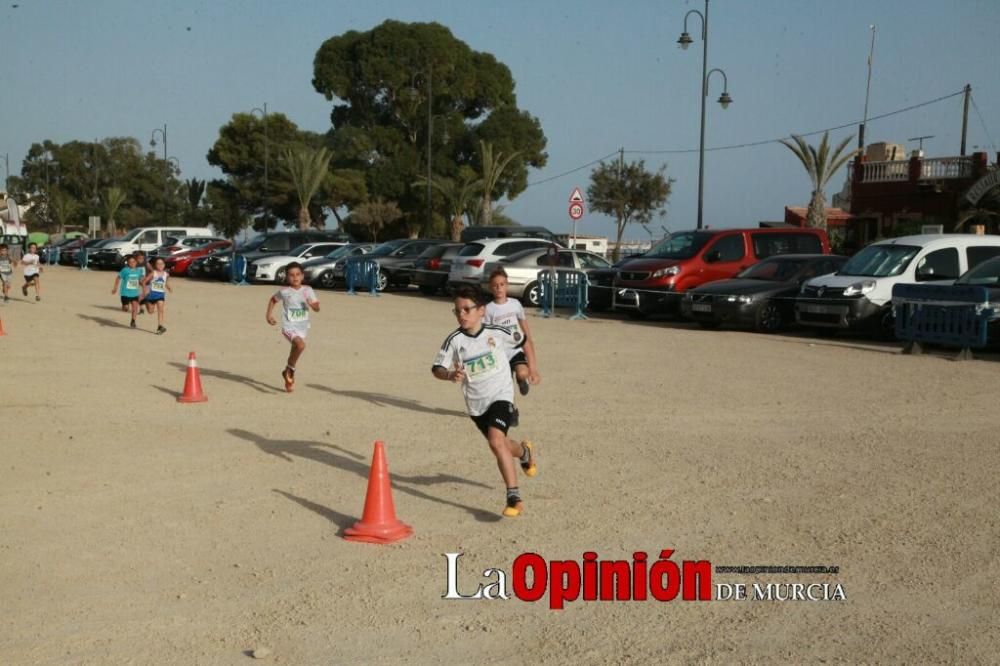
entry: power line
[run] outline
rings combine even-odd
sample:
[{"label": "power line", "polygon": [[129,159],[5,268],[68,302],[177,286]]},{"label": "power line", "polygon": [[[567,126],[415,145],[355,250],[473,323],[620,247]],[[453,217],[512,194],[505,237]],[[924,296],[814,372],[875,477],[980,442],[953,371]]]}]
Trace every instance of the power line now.
[{"label": "power line", "polygon": [[613,156],[617,155],[620,151],[616,150],[607,155],[575,168],[553,176],[537,181],[532,182],[527,184],[528,187],[545,183],[571,174],[599,163]]},{"label": "power line", "polygon": [[987,128],[983,118],[977,106],[974,98],[970,94],[970,99],[982,126],[987,138],[990,142],[991,147],[995,150],[997,150],[996,144],[993,140]]}]

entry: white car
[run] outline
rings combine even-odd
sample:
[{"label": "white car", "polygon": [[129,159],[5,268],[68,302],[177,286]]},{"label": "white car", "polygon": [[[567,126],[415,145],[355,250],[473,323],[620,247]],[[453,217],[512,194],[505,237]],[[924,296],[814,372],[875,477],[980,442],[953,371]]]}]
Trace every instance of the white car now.
[{"label": "white car", "polygon": [[150,258],[158,257],[168,257],[178,253],[194,249],[213,242],[227,240],[221,237],[209,236],[186,236],[184,237],[169,237],[164,240],[164,244],[148,253]]},{"label": "white car", "polygon": [[251,262],[246,272],[251,281],[285,283],[286,267],[291,263],[296,262],[300,263],[313,258],[326,256],[338,248],[346,244],[342,242],[314,242],[302,244],[290,250],[287,254],[263,256]]},{"label": "white car", "polygon": [[[489,275],[497,268],[503,268],[507,275],[508,297],[520,299],[525,306],[540,307],[540,288],[537,273],[550,267],[548,248],[523,251],[495,262],[490,262],[485,265],[481,279],[480,287],[485,291],[489,291]],[[592,270],[606,270],[611,268],[611,263],[599,255],[583,250],[560,250],[556,256],[556,271],[577,270],[588,272]]]},{"label": "white car", "polygon": [[485,265],[490,262],[496,262],[505,257],[528,250],[555,247],[564,249],[557,244],[547,239],[524,237],[498,238],[482,239],[466,244],[453,259],[448,278],[448,287],[453,288],[465,285],[478,286],[483,278]]}]

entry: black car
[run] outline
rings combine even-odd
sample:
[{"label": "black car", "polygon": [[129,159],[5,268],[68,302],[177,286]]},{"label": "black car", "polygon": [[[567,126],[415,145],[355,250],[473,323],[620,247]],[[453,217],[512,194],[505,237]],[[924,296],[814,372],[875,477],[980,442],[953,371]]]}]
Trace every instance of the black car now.
[{"label": "black car", "polygon": [[989,302],[994,310],[994,317],[988,322],[987,331],[987,345],[994,349],[1000,345],[1000,310],[992,304],[1000,303],[1000,257],[994,257],[983,262],[967,271],[954,282],[952,286],[959,287],[969,287],[978,286],[987,288]]},{"label": "black car", "polygon": [[345,280],[347,263],[351,261],[374,260],[379,266],[377,290],[383,291],[391,287],[405,287],[409,285],[414,265],[414,260],[428,247],[439,245],[449,241],[430,239],[396,239],[379,244],[372,252],[363,256],[345,258],[337,261],[333,269],[333,277],[337,283]]},{"label": "black car", "polygon": [[[258,236],[236,248],[235,253],[241,255],[246,259],[248,267],[250,262],[269,255],[286,255],[294,248],[307,243],[328,242],[350,242],[352,237],[342,232],[318,230],[270,232]],[[231,264],[233,256],[233,249],[223,253],[214,253],[193,262],[189,270],[189,275],[202,278],[231,279]],[[195,263],[199,264],[195,270]]]},{"label": "black car", "polygon": [[457,242],[445,242],[426,248],[414,261],[411,280],[419,289],[422,293],[430,295],[445,290],[452,261],[465,244]]},{"label": "black car", "polygon": [[737,327],[749,327],[762,332],[775,332],[795,321],[794,312],[795,297],[805,280],[835,272],[847,261],[847,257],[836,255],[810,254],[790,254],[770,257],[744,270],[731,279],[716,281],[688,290],[681,304],[681,313],[705,328],[716,328],[725,324]]},{"label": "black car", "polygon": [[109,241],[105,239],[88,239],[81,245],[65,250],[60,254],[59,261],[60,265],[75,266],[80,266],[85,252],[86,252],[88,268],[90,267],[90,254]]},{"label": "black car", "polygon": [[610,267],[594,269],[588,272],[589,287],[588,292],[588,309],[597,312],[608,310],[612,305],[612,291],[619,268],[625,263],[639,255],[630,255],[621,258]]},{"label": "black car", "polygon": [[[124,260],[121,254],[115,249],[109,249],[104,247],[105,243],[101,246],[88,252],[88,267],[93,269],[110,270],[119,270],[124,264]],[[113,238],[106,241],[118,241],[122,238]]]}]

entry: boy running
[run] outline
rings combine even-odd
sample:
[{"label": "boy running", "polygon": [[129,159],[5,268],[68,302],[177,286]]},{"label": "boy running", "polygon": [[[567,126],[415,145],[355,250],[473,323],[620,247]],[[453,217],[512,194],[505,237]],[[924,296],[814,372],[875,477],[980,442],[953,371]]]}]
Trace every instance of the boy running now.
[{"label": "boy running", "polygon": [[490,291],[494,298],[486,307],[484,323],[496,325],[510,329],[518,347],[509,352],[509,361],[515,375],[521,395],[526,395],[529,391],[529,384],[540,384],[541,378],[537,371],[537,365],[533,341],[523,307],[519,301],[507,297],[508,286],[507,275],[503,268],[498,268],[491,273],[489,283]]},{"label": "boy running", "polygon": [[9,293],[13,277],[14,261],[10,256],[8,246],[4,243],[0,243],[0,283],[2,283],[2,296],[4,304],[9,302]]},{"label": "boy running", "polygon": [[119,293],[123,310],[128,308],[131,312],[130,328],[136,328],[136,317],[138,310],[138,302],[141,291],[141,282],[143,275],[136,266],[136,258],[131,255],[126,259],[126,265],[116,276],[111,294]]},{"label": "boy running", "polygon": [[40,258],[37,252],[37,243],[31,243],[28,247],[28,252],[22,256],[20,262],[23,267],[23,272],[25,283],[22,287],[22,295],[28,297],[28,286],[34,286],[35,292],[35,300],[40,302],[40,272],[42,271]]},{"label": "boy running", "polygon": [[281,301],[283,307],[281,332],[292,346],[284,369],[281,374],[287,392],[292,392],[294,387],[296,363],[305,349],[305,339],[310,326],[309,311],[319,312],[320,304],[311,286],[302,286],[303,272],[300,263],[294,262],[286,267],[286,281],[288,286],[279,289],[270,299],[267,307],[266,320],[271,325],[278,323],[272,313],[275,306]]},{"label": "boy running", "polygon": [[155,307],[158,325],[156,335],[161,335],[167,331],[163,325],[164,317],[166,291],[172,293],[172,289],[168,282],[169,274],[165,269],[165,260],[158,256],[153,262],[152,271],[142,279],[142,285],[146,294],[140,304],[145,303],[148,313],[152,313]]},{"label": "boy running", "polygon": [[518,459],[525,474],[531,478],[537,474],[532,445],[528,440],[518,443],[508,438],[507,433],[513,410],[513,385],[507,353],[519,344],[509,329],[483,323],[485,308],[478,291],[470,287],[463,287],[456,293],[453,311],[460,326],[446,338],[432,365],[432,373],[436,378],[461,384],[469,415],[486,439],[497,461],[498,467],[506,487],[506,505],[502,512],[505,517],[517,517],[525,510],[518,486],[517,475],[513,460]]}]

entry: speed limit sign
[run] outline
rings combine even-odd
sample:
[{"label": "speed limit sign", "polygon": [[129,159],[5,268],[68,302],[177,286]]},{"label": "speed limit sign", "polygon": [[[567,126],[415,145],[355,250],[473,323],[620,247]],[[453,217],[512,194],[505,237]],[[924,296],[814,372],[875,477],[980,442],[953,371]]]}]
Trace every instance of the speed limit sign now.
[{"label": "speed limit sign", "polygon": [[584,214],[584,207],[582,203],[576,202],[572,202],[569,206],[568,212],[571,219],[576,221],[582,218]]}]

